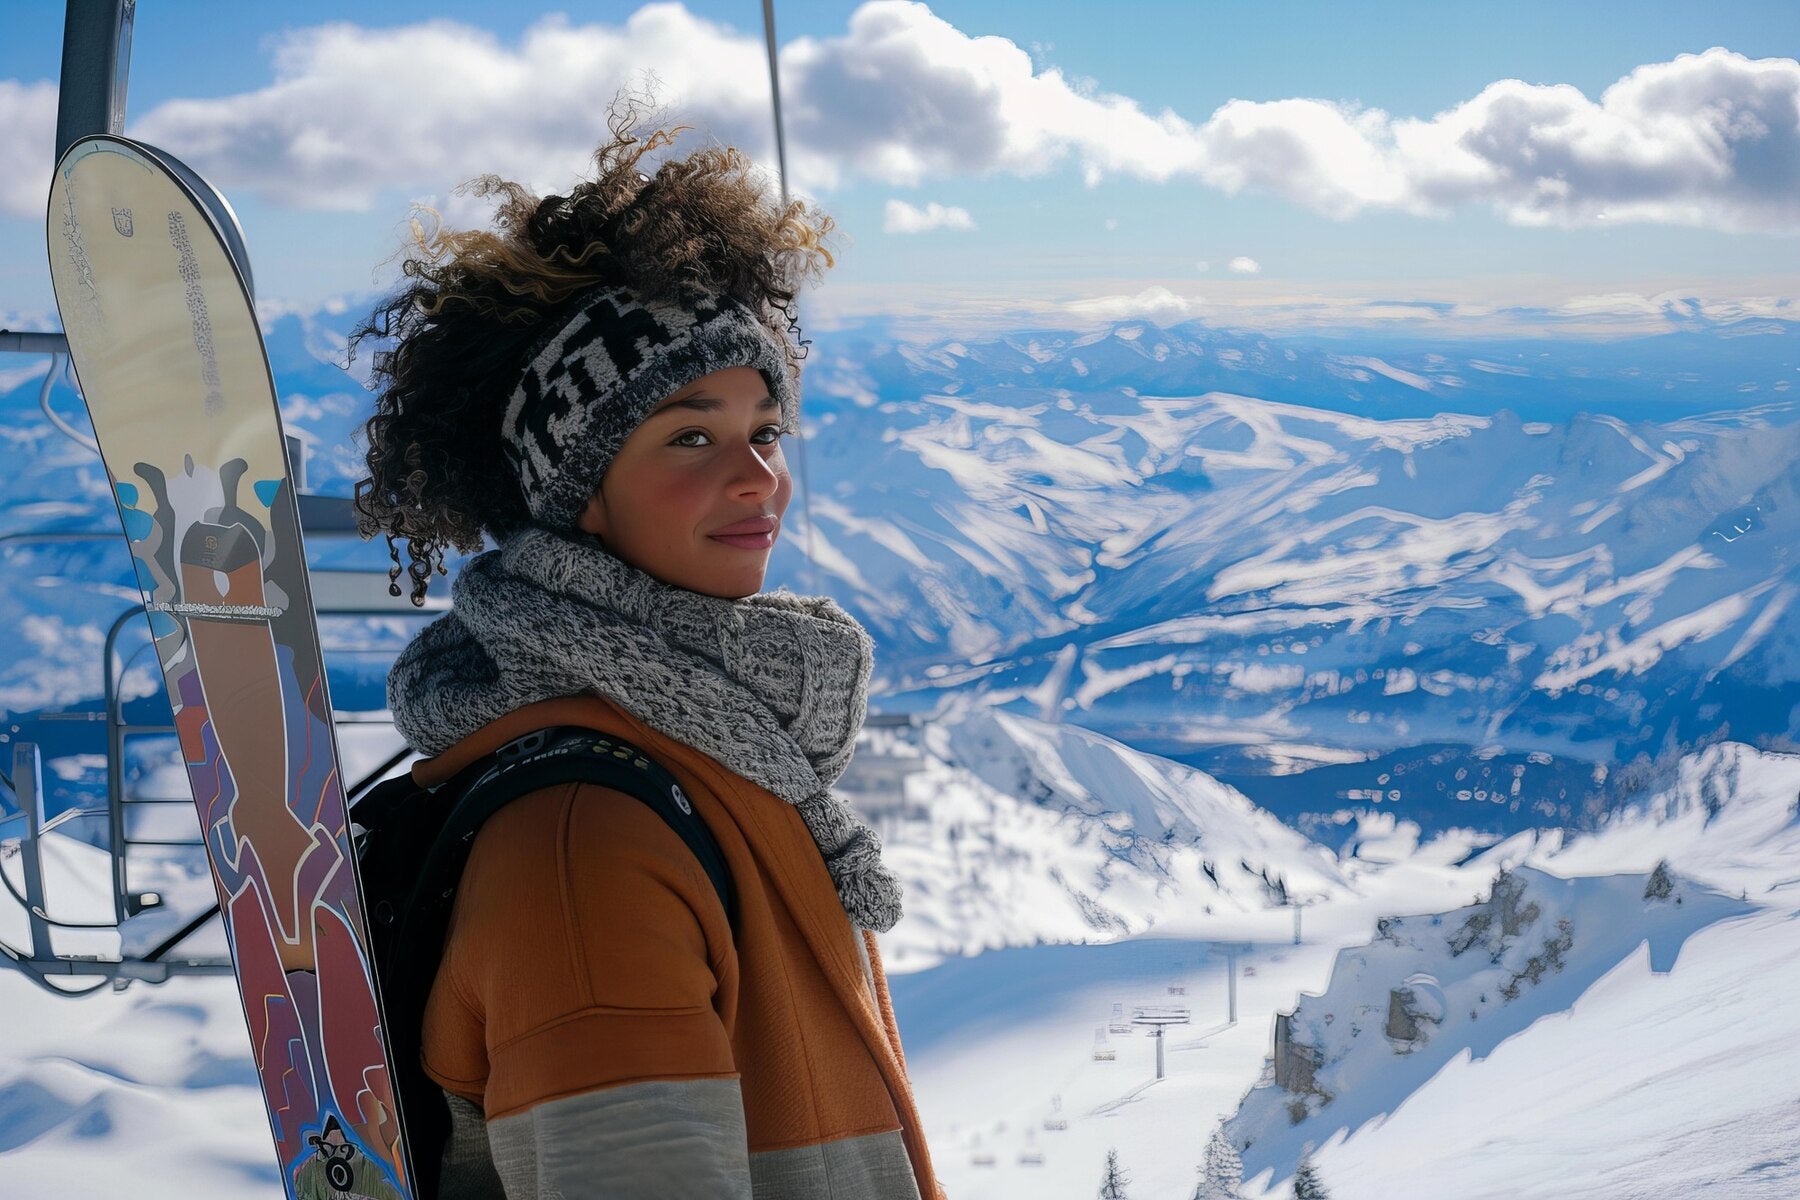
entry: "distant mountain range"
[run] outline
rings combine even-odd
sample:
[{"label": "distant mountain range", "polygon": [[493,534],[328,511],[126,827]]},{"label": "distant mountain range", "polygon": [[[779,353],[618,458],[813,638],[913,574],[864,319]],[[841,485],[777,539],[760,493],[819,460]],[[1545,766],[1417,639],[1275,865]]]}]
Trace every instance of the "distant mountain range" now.
[{"label": "distant mountain range", "polygon": [[[1696,318],[1684,332],[1616,341],[1281,337],[1203,326],[1122,322],[1100,332],[1024,331],[982,341],[904,342],[871,325],[817,336],[807,374],[806,503],[792,510],[770,582],[831,592],[878,640],[877,707],[926,714],[968,699],[1050,721],[1065,720],[1203,768],[1305,829],[1345,806],[1391,807],[1428,828],[1461,823],[1495,830],[1590,821],[1682,751],[1725,737],[1778,750],[1800,744],[1800,395],[1800,325],[1762,319],[1709,326]],[[267,337],[289,424],[308,444],[308,486],[346,496],[361,468],[351,435],[367,408],[365,357],[346,375],[340,364],[352,313],[277,318]],[[0,397],[0,430],[29,461],[1,489],[11,527],[86,527],[111,520],[96,461],[47,429],[30,378]],[[338,666],[341,706],[380,704],[368,656]],[[315,560],[386,565],[381,546],[318,545]],[[0,616],[51,618],[15,594]]]},{"label": "distant mountain range", "polygon": [[[884,705],[929,709],[953,693],[1087,726],[1231,778],[1259,801],[1295,819],[1338,803],[1398,803],[1410,818],[1498,827],[1578,821],[1622,795],[1596,767],[1662,757],[1724,735],[1778,749],[1800,738],[1800,494],[1796,327],[1765,321],[1620,343],[1345,344],[1129,322],[1099,334],[1022,334],[984,343],[832,345],[809,376],[811,500],[818,579],[878,633]],[[786,577],[805,580],[801,534],[786,542]]]}]

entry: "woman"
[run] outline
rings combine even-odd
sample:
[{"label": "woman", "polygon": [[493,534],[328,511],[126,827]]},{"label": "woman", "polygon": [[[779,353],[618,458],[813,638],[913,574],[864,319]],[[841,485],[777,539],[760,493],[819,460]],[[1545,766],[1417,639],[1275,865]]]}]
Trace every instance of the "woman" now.
[{"label": "woman", "polygon": [[643,804],[595,785],[569,785],[524,796],[489,821],[474,845],[425,1017],[422,1062],[450,1099],[454,1132],[444,1171],[444,1195],[691,1197],[939,1197],[908,1081],[874,935],[899,919],[899,892],[871,831],[829,788],[848,763],[865,710],[871,658],[868,635],[830,600],[759,591],[793,488],[780,443],[796,422],[798,358],[791,312],[798,286],[832,261],[820,243],[831,222],[807,205],[774,203],[736,151],[707,148],[640,174],[639,163],[670,136],[635,137],[627,112],[596,156],[596,178],[543,201],[490,176],[476,187],[500,198],[496,232],[421,233],[404,288],[358,333],[396,339],[376,370],[383,392],[367,428],[369,478],[358,491],[365,531],[407,541],[416,600],[450,548],[498,543],[459,573],[450,613],[424,630],[395,663],[388,686],[398,728],[427,759],[413,773],[429,785],[536,728],[578,724],[634,742],[673,774],[722,847],[736,892],[736,932],[686,844]]}]

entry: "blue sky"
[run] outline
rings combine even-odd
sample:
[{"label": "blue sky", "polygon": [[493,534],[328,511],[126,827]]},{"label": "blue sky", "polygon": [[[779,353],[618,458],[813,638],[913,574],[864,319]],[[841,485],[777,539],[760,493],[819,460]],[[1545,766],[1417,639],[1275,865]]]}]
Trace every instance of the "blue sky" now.
[{"label": "blue sky", "polygon": [[[1381,319],[1380,300],[1446,300],[1473,326],[1519,306],[1657,320],[1659,295],[1697,296],[1721,311],[1791,312],[1800,295],[1800,5],[1772,3],[1683,4],[1003,3],[987,0],[856,4],[777,3],[795,181],[840,218],[844,261],[820,295],[825,309],[1090,319],[1119,315],[1355,324]],[[599,133],[603,99],[646,68],[657,72],[671,110],[771,159],[758,3],[694,0],[682,6],[414,3],[200,4],[166,0],[139,6],[127,131],[167,145],[223,187],[244,219],[263,300],[304,308],[381,288],[411,200],[445,201],[459,178],[496,168],[548,188],[563,182]],[[35,324],[51,307],[32,177],[47,156],[63,5],[11,0],[0,45],[0,319]],[[450,200],[452,219],[478,220],[478,208]]]}]

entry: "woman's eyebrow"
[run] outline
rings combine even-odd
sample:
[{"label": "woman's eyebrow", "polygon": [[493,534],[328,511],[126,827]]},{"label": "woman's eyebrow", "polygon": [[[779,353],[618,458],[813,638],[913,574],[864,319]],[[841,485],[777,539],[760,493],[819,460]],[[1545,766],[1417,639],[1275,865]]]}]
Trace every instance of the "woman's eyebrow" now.
[{"label": "woman's eyebrow", "polygon": [[[679,408],[706,413],[718,412],[726,403],[721,399],[701,394],[668,401],[651,415],[658,416]],[[780,407],[779,403],[771,394],[762,398],[757,406],[759,411]]]}]

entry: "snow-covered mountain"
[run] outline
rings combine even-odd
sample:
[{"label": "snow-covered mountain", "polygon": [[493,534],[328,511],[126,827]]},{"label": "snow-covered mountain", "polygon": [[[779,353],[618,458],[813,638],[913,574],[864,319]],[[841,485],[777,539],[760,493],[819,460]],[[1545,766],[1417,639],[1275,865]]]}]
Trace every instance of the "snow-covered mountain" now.
[{"label": "snow-covered mountain", "polygon": [[1352,887],[1335,856],[1209,776],[1071,725],[1053,725],[975,705],[962,705],[920,728],[885,726],[869,731],[845,782],[850,797],[875,815],[884,838],[884,857],[906,882],[905,919],[887,939],[884,952],[898,971],[922,970],[945,958],[1010,946],[1114,941],[1155,931],[1159,936],[1288,904],[1342,898]]},{"label": "snow-covered mountain", "polygon": [[[1496,830],[1586,823],[1630,795],[1612,765],[1673,756],[1721,736],[1778,749],[1800,744],[1800,475],[1800,405],[1791,396],[1800,336],[1792,322],[1752,321],[1618,342],[1277,338],[1202,326],[1123,322],[1100,332],[1024,331],[984,341],[898,342],[875,327],[820,334],[807,373],[809,502],[792,512],[770,582],[830,591],[870,627],[878,642],[878,706],[926,713],[958,695],[1086,727],[1206,769],[1297,824],[1355,805],[1389,805],[1430,829],[1458,823]],[[10,568],[94,580],[102,595],[60,598],[54,611],[6,587],[0,617],[26,634],[41,660],[0,663],[0,703],[14,714],[98,694],[69,657],[77,629],[106,621],[131,578],[120,546],[16,547]],[[273,318],[267,337],[289,424],[307,442],[310,486],[345,496],[360,469],[350,435],[366,407],[366,353],[345,374],[344,337],[354,313]],[[35,409],[37,379],[20,377],[0,400],[0,426],[24,467],[2,484],[9,529],[104,527],[112,518],[95,458],[53,432]],[[337,539],[313,547],[314,561],[385,567],[381,548]],[[339,655],[334,689],[378,707],[380,689]],[[79,422],[75,398],[60,388],[52,402]]]},{"label": "snow-covered mountain", "polygon": [[[1087,338],[1050,335],[823,358],[808,385],[816,430],[808,447],[819,576],[880,636],[885,704],[928,708],[949,691],[1080,724],[1207,767],[1294,818],[1326,799],[1397,803],[1408,817],[1502,827],[1582,821],[1620,798],[1592,768],[1692,745],[1719,733],[1781,747],[1800,737],[1800,553],[1800,406],[1787,396],[1797,335],[1782,325],[1732,343],[1763,345],[1761,393],[1708,391],[1704,412],[1679,371],[1605,370],[1568,361],[1593,348],[1475,357],[1329,354],[1133,323]],[[1679,394],[1661,414],[1628,420],[1591,411],[1592,400],[1636,379],[1639,400]],[[1268,399],[1292,354],[1294,376],[1316,390],[1308,406]],[[1560,421],[1522,417],[1560,400]]]}]

